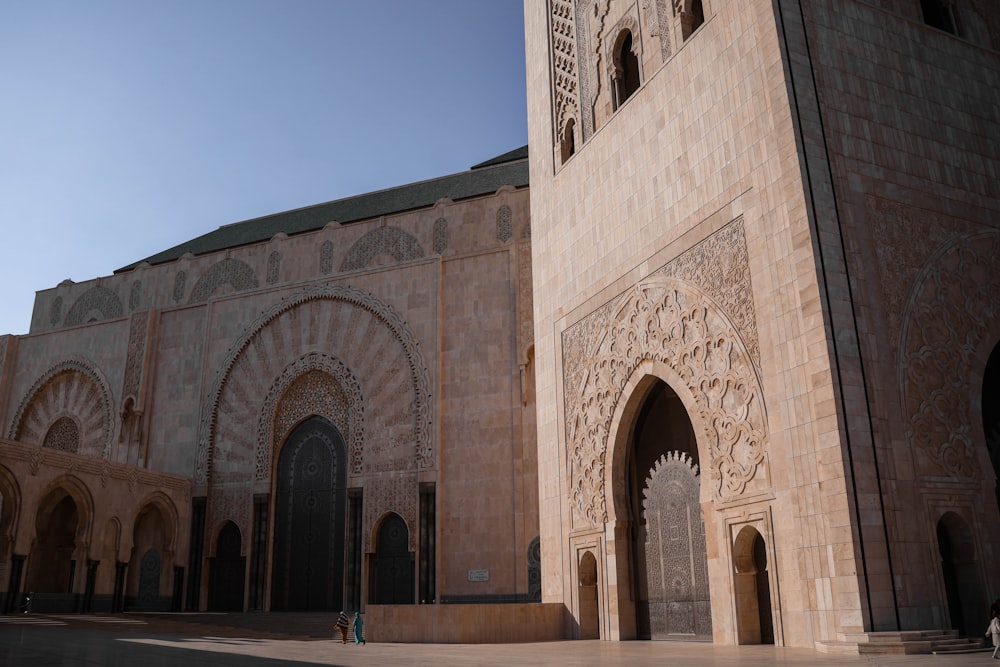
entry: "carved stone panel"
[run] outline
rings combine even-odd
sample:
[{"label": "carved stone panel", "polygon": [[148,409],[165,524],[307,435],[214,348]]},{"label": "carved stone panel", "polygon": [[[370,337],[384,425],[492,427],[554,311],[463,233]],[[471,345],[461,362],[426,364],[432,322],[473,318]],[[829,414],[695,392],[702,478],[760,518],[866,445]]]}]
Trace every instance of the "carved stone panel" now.
[{"label": "carved stone panel", "polygon": [[981,476],[982,452],[977,451],[973,433],[973,405],[970,399],[981,387],[985,359],[1000,334],[1000,277],[995,259],[1000,255],[1000,232],[991,229],[955,237],[931,255],[914,282],[902,318],[899,376],[907,422],[907,438],[913,448],[918,475],[931,476],[945,474],[973,479]]},{"label": "carved stone panel", "polygon": [[712,627],[705,533],[699,496],[700,481],[697,467],[685,453],[672,452],[658,459],[646,480],[643,492],[643,518],[646,536],[645,547],[646,590],[639,597],[648,609],[650,639],[712,638]]}]

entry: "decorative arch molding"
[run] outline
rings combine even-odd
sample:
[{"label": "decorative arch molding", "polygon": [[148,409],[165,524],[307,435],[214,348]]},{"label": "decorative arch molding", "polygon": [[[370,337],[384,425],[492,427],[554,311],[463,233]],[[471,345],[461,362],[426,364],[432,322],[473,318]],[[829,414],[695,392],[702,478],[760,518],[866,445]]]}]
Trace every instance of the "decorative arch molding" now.
[{"label": "decorative arch molding", "polygon": [[95,286],[83,293],[74,303],[67,314],[64,322],[64,326],[75,326],[83,323],[88,316],[95,317],[99,321],[118,318],[123,316],[124,310],[122,303],[117,294],[108,288],[101,286]]},{"label": "decorative arch molding", "polygon": [[80,359],[69,359],[55,365],[45,372],[33,385],[21,402],[8,432],[10,439],[41,445],[51,425],[62,417],[72,416],[79,429],[78,453],[107,459],[110,451],[112,427],[112,395],[107,381],[90,362]]},{"label": "decorative arch molding", "polygon": [[241,260],[227,257],[212,265],[198,280],[193,288],[188,302],[192,304],[207,301],[221,286],[228,285],[238,292],[258,288],[259,283],[253,268]]},{"label": "decorative arch molding", "polygon": [[161,513],[168,530],[165,547],[167,552],[166,556],[172,557],[176,547],[178,533],[180,525],[179,514],[173,501],[165,493],[158,491],[154,491],[146,496],[136,505],[138,509],[133,517],[131,538],[134,540],[135,531],[140,518],[148,507],[153,507]]},{"label": "decorative arch molding", "polygon": [[14,474],[4,465],[0,464],[0,559],[6,559],[10,546],[14,544],[15,534],[15,528],[18,524],[18,519],[22,501],[20,487]]},{"label": "decorative arch molding", "polygon": [[938,477],[941,473],[977,480],[987,471],[992,471],[976,425],[982,422],[974,412],[981,408],[976,400],[990,353],[1000,337],[1000,279],[996,271],[996,257],[1000,255],[1000,230],[985,230],[953,236],[929,258],[915,280],[903,311],[900,335],[898,376],[907,426],[906,438],[915,456],[917,475]]},{"label": "decorative arch molding", "polygon": [[340,268],[341,272],[353,271],[366,268],[378,255],[391,255],[396,262],[400,262],[422,258],[425,253],[418,240],[413,236],[399,228],[386,226],[373,229],[360,238],[350,249],[346,255]]},{"label": "decorative arch molding", "polygon": [[218,471],[214,463],[219,440],[229,445],[228,460],[238,468],[253,466],[253,461],[240,458],[257,452],[255,437],[244,425],[260,421],[261,410],[274,383],[263,384],[267,378],[280,377],[287,367],[288,349],[335,348],[354,375],[372,382],[364,400],[377,408],[377,418],[365,423],[365,469],[371,472],[432,468],[435,457],[432,440],[431,396],[429,375],[415,338],[398,313],[375,296],[344,285],[313,286],[284,299],[262,314],[230,349],[220,366],[206,400],[200,422],[195,475],[196,483],[207,483]]},{"label": "decorative arch molding", "polygon": [[363,473],[364,401],[358,379],[342,361],[330,355],[315,352],[304,355],[284,369],[268,391],[258,424],[255,477],[258,482],[271,479],[276,451],[300,422],[313,415],[323,416],[340,431],[347,446],[351,474]]},{"label": "decorative arch molding", "polygon": [[73,474],[65,474],[53,480],[39,496],[41,500],[38,504],[31,526],[31,543],[38,538],[38,522],[41,517],[50,515],[58,504],[64,497],[69,496],[76,505],[78,520],[75,538],[76,554],[87,556],[89,550],[94,518],[94,502],[92,494],[86,484]]},{"label": "decorative arch molding", "polygon": [[[736,501],[746,494],[766,492],[770,487],[767,457],[767,423],[762,387],[751,356],[733,323],[708,295],[682,281],[660,276],[640,283],[563,334],[566,435],[570,456],[571,497],[574,507],[574,526],[597,526],[608,521],[608,440],[620,429],[626,401],[644,376],[655,373],[671,387],[686,407],[698,439],[701,464],[709,479],[704,486],[711,499],[724,502]],[[624,456],[620,443],[611,456]],[[569,336],[583,338],[570,345]],[[566,349],[577,353],[567,357]]]}]

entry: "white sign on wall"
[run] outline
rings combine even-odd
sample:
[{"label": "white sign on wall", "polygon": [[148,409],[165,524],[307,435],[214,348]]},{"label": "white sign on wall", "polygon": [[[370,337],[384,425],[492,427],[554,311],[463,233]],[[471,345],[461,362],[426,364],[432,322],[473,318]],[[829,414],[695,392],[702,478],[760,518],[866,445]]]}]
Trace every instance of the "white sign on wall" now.
[{"label": "white sign on wall", "polygon": [[473,569],[468,571],[468,581],[473,582],[484,582],[489,581],[489,569]]}]

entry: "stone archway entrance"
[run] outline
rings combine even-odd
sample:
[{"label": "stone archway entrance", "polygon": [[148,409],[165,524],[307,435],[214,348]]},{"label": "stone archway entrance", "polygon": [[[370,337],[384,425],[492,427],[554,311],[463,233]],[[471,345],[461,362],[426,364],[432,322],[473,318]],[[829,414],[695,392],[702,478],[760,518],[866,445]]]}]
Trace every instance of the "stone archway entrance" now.
[{"label": "stone archway entrance", "polygon": [[278,462],[276,482],[271,608],[280,611],[339,611],[343,605],[344,581],[347,452],[342,435],[336,427],[324,418],[315,416],[306,420],[293,431],[285,443]]},{"label": "stone archway entrance", "polygon": [[404,519],[397,514],[392,513],[384,519],[378,530],[376,545],[376,552],[372,561],[372,603],[377,604],[414,604],[414,554],[409,549],[409,533]]},{"label": "stone archway entrance", "polygon": [[[29,573],[26,590],[36,593],[51,594],[71,594],[73,588],[76,563],[74,559],[74,552],[76,548],[76,536],[80,519],[77,505],[71,496],[63,492],[56,491],[48,497],[49,502],[42,502],[36,520],[36,541],[30,554]],[[59,492],[64,496],[57,500]],[[34,610],[40,610],[37,602]]]},{"label": "stone archway entrance", "polygon": [[766,544],[761,534],[752,526],[744,526],[737,535],[733,549],[735,574],[734,579],[739,644],[775,644]]},{"label": "stone archway entrance", "polygon": [[682,403],[668,385],[657,379],[650,389],[638,413],[629,453],[628,482],[633,531],[633,547],[636,590],[636,626],[638,638],[711,641],[712,628],[705,533],[700,502],[700,480],[697,446],[692,424]]},{"label": "stone archway entrance", "polygon": [[587,550],[580,559],[578,579],[579,609],[579,639],[600,639],[600,618],[598,588],[597,562],[593,553]]},{"label": "stone archway entrance", "polygon": [[967,523],[955,512],[946,512],[937,523],[937,536],[951,627],[958,630],[962,636],[978,637],[982,630],[982,622],[988,615],[988,605],[985,598],[972,534]]},{"label": "stone archway entrance", "polygon": [[209,611],[243,611],[244,599],[245,558],[242,554],[242,535],[237,525],[231,521],[225,523],[219,533],[216,545],[215,555],[210,565],[209,582]]}]

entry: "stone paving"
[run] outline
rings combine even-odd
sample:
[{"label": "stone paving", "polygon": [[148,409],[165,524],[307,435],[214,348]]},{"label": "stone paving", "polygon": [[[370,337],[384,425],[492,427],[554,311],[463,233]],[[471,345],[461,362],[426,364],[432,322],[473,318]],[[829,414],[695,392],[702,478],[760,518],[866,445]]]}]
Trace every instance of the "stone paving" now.
[{"label": "stone paving", "polygon": [[[0,616],[0,665],[31,667],[120,665],[205,667],[301,665],[335,665],[357,667],[396,664],[450,666],[478,665],[601,666],[613,667],[639,665],[689,665],[696,667],[738,664],[742,667],[851,665],[868,666],[914,665],[931,667],[992,664],[989,651],[955,655],[867,656],[826,655],[805,649],[789,649],[766,646],[731,647],[700,643],[576,641],[497,645],[369,644],[365,646],[345,645],[331,639],[306,636],[298,633],[294,616],[281,617],[291,623],[283,628],[274,615],[227,614],[163,615],[30,615]],[[245,626],[256,623],[272,626],[265,634]]]}]

